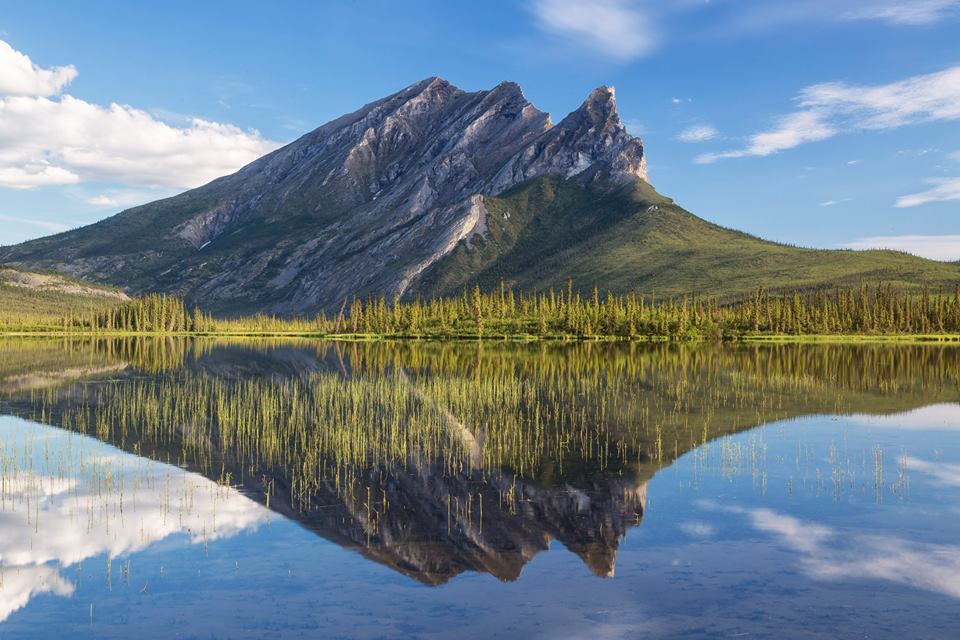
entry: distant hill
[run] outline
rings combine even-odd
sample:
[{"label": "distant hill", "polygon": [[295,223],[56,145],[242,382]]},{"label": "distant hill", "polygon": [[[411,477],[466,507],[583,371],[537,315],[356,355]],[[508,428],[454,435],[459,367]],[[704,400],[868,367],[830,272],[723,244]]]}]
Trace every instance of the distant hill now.
[{"label": "distant hill", "polygon": [[115,288],[92,284],[58,274],[30,272],[0,264],[0,325],[7,324],[25,325],[54,322],[71,312],[80,313],[112,307],[119,302],[129,299],[127,295]]},{"label": "distant hill", "polygon": [[656,192],[647,180],[647,154],[641,141],[627,132],[619,119],[613,89],[600,87],[580,107],[557,124],[526,100],[517,84],[503,83],[488,91],[466,92],[439,78],[429,78],[327,124],[232,174],[177,196],[130,209],[88,227],[0,249],[0,260],[26,268],[51,270],[118,287],[131,294],[159,291],[177,294],[215,314],[238,314],[259,311],[290,315],[337,309],[353,295],[422,296],[457,293],[466,285],[498,286],[500,280],[525,289],[566,286],[568,277],[580,290],[656,291],[659,296],[692,292],[736,297],[759,286],[774,289],[885,281],[909,287],[960,283],[960,264],[931,261],[900,253],[809,250],[772,243],[707,223]]}]

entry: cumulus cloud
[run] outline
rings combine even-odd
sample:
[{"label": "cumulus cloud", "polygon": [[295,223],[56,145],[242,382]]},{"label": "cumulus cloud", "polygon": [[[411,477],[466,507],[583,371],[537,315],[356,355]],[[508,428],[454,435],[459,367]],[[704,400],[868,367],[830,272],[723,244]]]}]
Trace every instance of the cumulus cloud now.
[{"label": "cumulus cloud", "polygon": [[[197,186],[235,170],[278,146],[253,130],[243,130],[235,126],[196,118],[182,126],[174,126],[158,120],[144,110],[114,103],[107,106],[97,105],[59,92],[76,74],[74,67],[39,68],[26,56],[0,40],[0,186],[20,189],[94,181],[185,188]],[[19,61],[10,71],[5,65],[8,59]]]},{"label": "cumulus cloud", "polygon": [[924,191],[903,196],[897,199],[895,206],[899,208],[906,208],[934,202],[952,201],[960,200],[960,177],[951,177],[947,178],[934,178],[927,181],[932,187]]},{"label": "cumulus cloud", "polygon": [[935,260],[952,261],[960,259],[960,235],[904,235],[900,236],[873,236],[858,238],[846,244],[845,248],[861,250],[870,249],[892,249]]},{"label": "cumulus cloud", "polygon": [[839,134],[871,130],[888,130],[912,124],[960,119],[960,65],[934,73],[920,75],[884,85],[865,86],[836,82],[813,85],[802,90],[797,99],[800,109],[781,117],[771,130],[752,135],[743,148],[716,153],[703,154],[696,160],[704,164],[722,159],[752,156],[766,156],[807,143],[824,140]]},{"label": "cumulus cloud", "polygon": [[652,16],[637,3],[626,0],[597,0],[587,3],[580,0],[536,0],[531,7],[537,26],[543,30],[587,47],[607,57],[624,61],[633,59],[649,53],[658,43]]},{"label": "cumulus cloud", "polygon": [[708,124],[701,124],[687,128],[678,135],[678,140],[689,143],[698,143],[713,140],[719,136],[719,132],[712,126]]},{"label": "cumulus cloud", "polygon": [[0,39],[0,96],[50,96],[58,93],[77,76],[77,70],[71,65],[43,69],[34,64],[28,56],[16,50],[4,41]]}]

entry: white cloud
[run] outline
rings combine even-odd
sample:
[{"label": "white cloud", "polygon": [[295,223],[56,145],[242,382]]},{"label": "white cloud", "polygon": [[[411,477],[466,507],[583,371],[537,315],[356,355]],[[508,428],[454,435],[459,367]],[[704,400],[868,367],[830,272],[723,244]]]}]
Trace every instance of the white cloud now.
[{"label": "white cloud", "polygon": [[939,72],[916,76],[884,85],[860,86],[837,82],[818,84],[803,89],[797,99],[801,109],[781,117],[774,129],[753,135],[743,149],[701,155],[696,161],[703,163],[713,162],[720,159],[750,156],[766,156],[807,143],[824,140],[839,134],[870,130],[886,130],[919,123],[960,119],[960,65]]},{"label": "white cloud", "polygon": [[31,93],[10,90],[11,82],[0,83],[0,186],[24,189],[47,185],[60,185],[88,181],[100,181],[181,188],[193,187],[232,172],[278,146],[253,130],[245,131],[235,126],[195,118],[182,127],[159,121],[147,112],[128,105],[101,106],[67,95],[47,97],[62,88],[64,72],[57,70],[34,69],[39,82],[46,77],[48,93],[38,89]]},{"label": "white cloud", "polygon": [[58,93],[77,76],[77,70],[71,65],[43,69],[34,64],[28,56],[16,50],[4,41],[0,39],[0,95],[9,96],[50,96]]},{"label": "white cloud", "polygon": [[870,249],[892,249],[935,260],[948,261],[954,261],[960,259],[960,235],[904,235],[902,236],[875,236],[859,238],[845,245],[846,248],[861,250]]},{"label": "white cloud", "polygon": [[916,76],[884,85],[868,86],[852,86],[842,82],[825,83],[808,87],[801,93],[800,102],[801,106],[842,115],[849,115],[858,128],[871,129],[888,129],[914,123],[941,120],[952,120],[960,118],[960,65],[938,72]]},{"label": "white cloud", "polygon": [[678,136],[678,140],[689,143],[697,143],[709,141],[718,137],[719,133],[714,127],[708,124],[702,124],[690,127],[683,131]]},{"label": "white cloud", "polygon": [[636,58],[650,52],[658,44],[652,17],[636,3],[629,0],[597,0],[587,3],[580,0],[536,0],[531,7],[537,24],[543,30],[587,47],[607,57],[624,61]]},{"label": "white cloud", "polygon": [[949,154],[948,155],[948,159],[960,162],[960,151],[956,151]]},{"label": "white cloud", "polygon": [[[80,176],[66,169],[48,164],[41,160],[24,159],[23,165],[17,166],[4,166],[0,160],[0,187],[4,187],[16,189],[31,189],[39,186],[73,184],[80,182]],[[8,150],[0,151],[0,158],[4,153]],[[2,109],[2,101],[0,101],[0,109]]]},{"label": "white cloud", "polygon": [[703,154],[696,158],[696,162],[703,164],[710,163],[723,159],[751,156],[767,156],[782,150],[793,148],[802,144],[826,139],[836,135],[837,131],[825,119],[824,114],[817,111],[801,111],[781,118],[776,128],[770,131],[753,135],[745,149]]},{"label": "white cloud", "polygon": [[897,199],[895,206],[899,208],[906,208],[934,202],[952,201],[960,200],[960,177],[953,177],[949,178],[934,178],[926,181],[932,186],[929,190],[903,196]]}]

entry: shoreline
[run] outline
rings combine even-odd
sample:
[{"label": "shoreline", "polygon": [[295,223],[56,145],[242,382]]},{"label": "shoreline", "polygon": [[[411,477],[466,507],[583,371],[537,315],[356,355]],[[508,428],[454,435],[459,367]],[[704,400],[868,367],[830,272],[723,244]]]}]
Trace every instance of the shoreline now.
[{"label": "shoreline", "polygon": [[158,338],[176,337],[185,338],[296,338],[346,342],[377,342],[382,341],[413,342],[586,342],[685,343],[698,342],[747,343],[921,343],[960,344],[960,334],[749,334],[717,337],[644,335],[636,336],[594,335],[583,336],[568,334],[545,335],[527,334],[385,334],[360,333],[354,334],[295,331],[134,332],[126,331],[79,331],[12,329],[0,329],[0,338],[58,338],[81,337]]}]

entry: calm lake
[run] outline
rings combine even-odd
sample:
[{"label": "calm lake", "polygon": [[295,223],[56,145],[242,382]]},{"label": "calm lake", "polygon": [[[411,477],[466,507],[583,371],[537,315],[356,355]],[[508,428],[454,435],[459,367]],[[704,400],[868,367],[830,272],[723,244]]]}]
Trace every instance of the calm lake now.
[{"label": "calm lake", "polygon": [[0,638],[519,637],[568,638],[698,637],[960,638],[960,347],[935,345],[699,344],[325,343],[305,340],[117,339],[0,340]]}]

